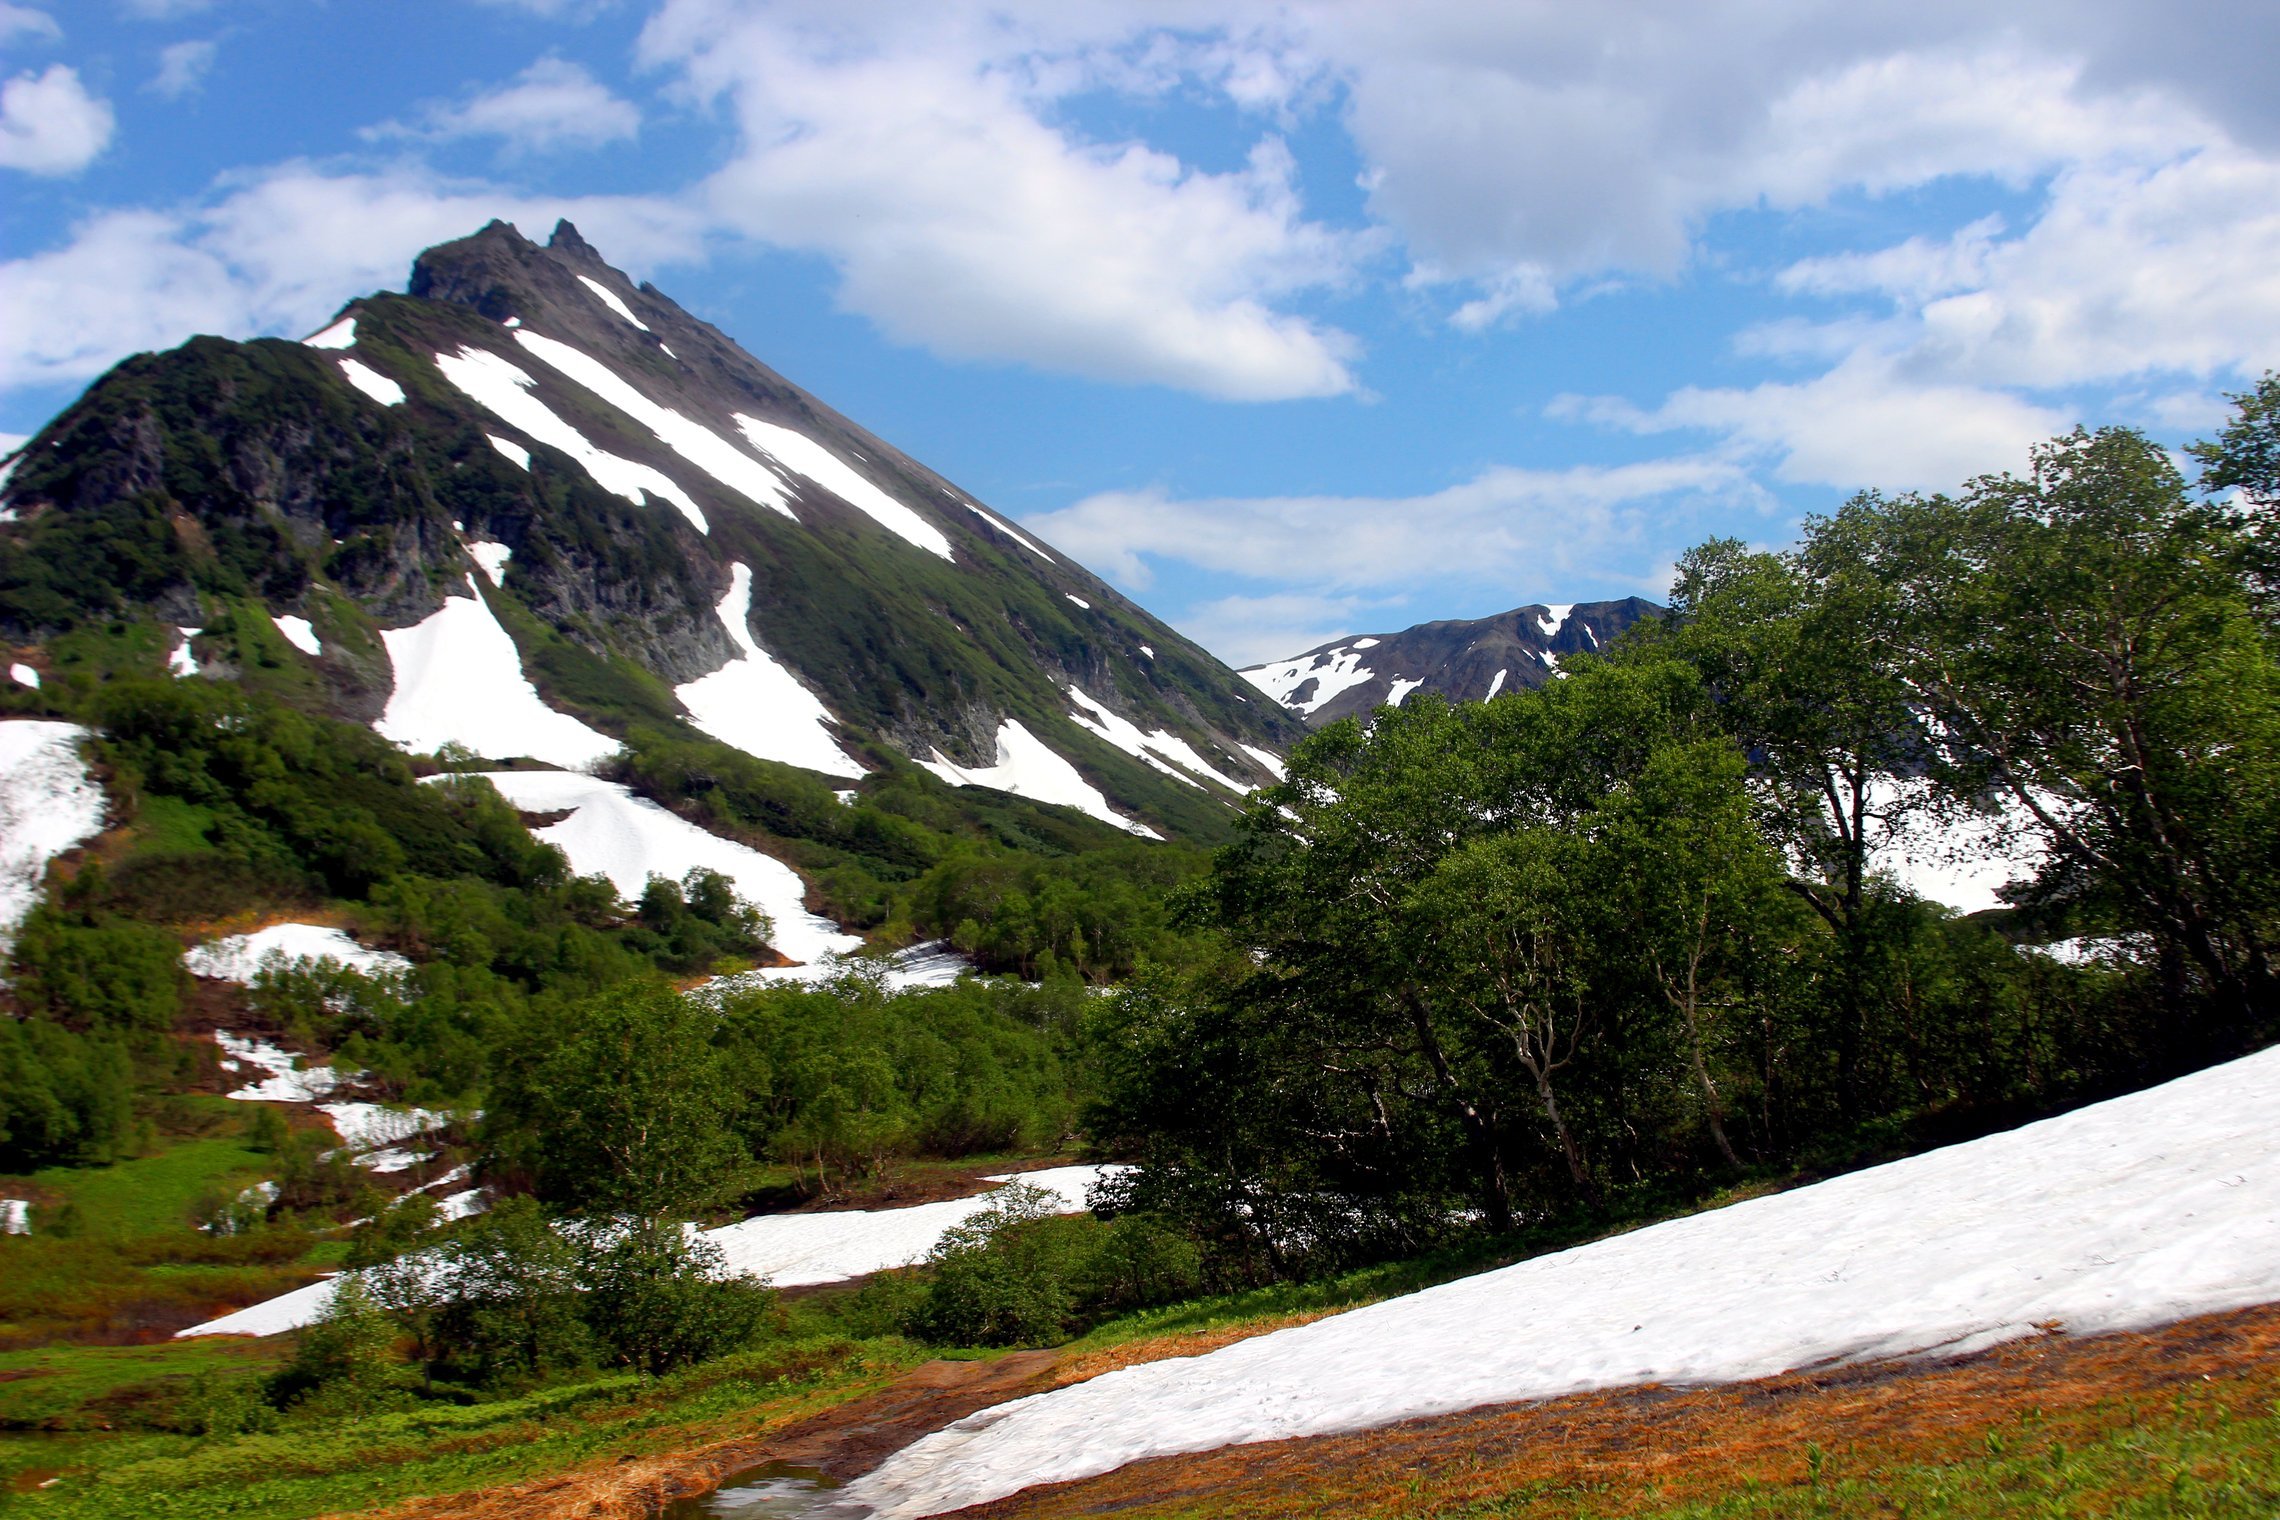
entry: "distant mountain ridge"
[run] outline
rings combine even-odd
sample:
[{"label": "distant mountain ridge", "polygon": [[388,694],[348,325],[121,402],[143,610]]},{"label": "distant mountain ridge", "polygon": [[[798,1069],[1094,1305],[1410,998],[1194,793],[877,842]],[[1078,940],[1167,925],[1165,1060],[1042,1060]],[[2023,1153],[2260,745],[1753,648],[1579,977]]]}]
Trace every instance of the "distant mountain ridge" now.
[{"label": "distant mountain ridge", "polygon": [[230,677],[368,724],[415,750],[455,741],[493,758],[581,764],[639,725],[686,725],[763,758],[852,779],[906,756],[946,780],[1070,805],[1136,832],[1211,833],[1304,730],[1208,653],[917,461],[830,409],[661,294],[614,269],[566,222],[543,248],[497,222],[420,255],[405,293],[365,296],[304,342],[207,338],[121,363],[24,447],[0,493],[0,641],[34,672],[86,661],[97,629],[137,628],[151,668]]},{"label": "distant mountain ridge", "polygon": [[1431,691],[1453,701],[1482,700],[1504,691],[1536,688],[1553,679],[1561,659],[1601,648],[1634,624],[1661,611],[1656,604],[1634,597],[1615,601],[1572,604],[1530,604],[1484,619],[1429,622],[1395,633],[1348,636],[1286,659],[1246,668],[1239,673],[1267,695],[1315,727],[1401,701],[1417,690]]}]

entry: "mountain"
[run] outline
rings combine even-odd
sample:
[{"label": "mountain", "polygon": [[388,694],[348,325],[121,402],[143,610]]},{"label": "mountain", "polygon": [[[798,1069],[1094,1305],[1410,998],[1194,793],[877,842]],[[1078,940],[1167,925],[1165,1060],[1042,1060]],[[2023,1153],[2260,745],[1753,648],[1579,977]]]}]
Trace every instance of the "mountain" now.
[{"label": "mountain", "polygon": [[934,471],[824,405],[647,284],[635,285],[563,222],[543,248],[499,221],[419,257],[405,291],[359,298],[305,342],[204,338],[118,365],[20,451],[0,492],[0,637],[23,682],[167,669],[229,679],[377,729],[415,752],[452,744],[488,758],[589,766],[641,731],[710,740],[849,784],[914,762],[953,786],[983,786],[1069,807],[1137,833],[1211,837],[1304,729],[1197,646]]},{"label": "mountain", "polygon": [[1553,678],[1561,658],[1597,649],[1660,608],[1636,596],[1618,601],[1558,605],[1532,604],[1484,619],[1430,622],[1400,632],[1343,638],[1287,659],[1247,668],[1240,673],[1271,698],[1316,727],[1400,701],[1416,690],[1435,692],[1453,701],[1485,699],[1502,691],[1538,688]]}]

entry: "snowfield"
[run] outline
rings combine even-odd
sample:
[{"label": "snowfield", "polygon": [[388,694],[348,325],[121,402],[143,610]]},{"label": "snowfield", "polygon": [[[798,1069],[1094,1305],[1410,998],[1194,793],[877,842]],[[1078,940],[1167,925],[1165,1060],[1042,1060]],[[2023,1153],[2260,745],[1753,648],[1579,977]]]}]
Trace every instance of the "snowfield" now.
[{"label": "snowfield", "polygon": [[11,946],[16,931],[38,900],[51,861],[101,832],[105,808],[104,792],[88,773],[78,747],[89,731],[77,725],[47,720],[0,721],[0,952]]},{"label": "snowfield", "polygon": [[225,1072],[238,1072],[250,1067],[264,1074],[262,1079],[225,1094],[230,1100],[296,1103],[313,1103],[328,1096],[345,1079],[331,1066],[301,1067],[299,1057],[267,1041],[239,1037],[217,1029],[214,1038],[224,1053],[221,1065]]},{"label": "snowfield", "polygon": [[536,837],[561,848],[578,874],[606,874],[624,897],[637,899],[652,874],[677,881],[699,866],[728,876],[738,894],[765,911],[775,923],[774,947],[793,960],[810,961],[857,948],[862,940],[803,907],[805,886],[792,868],[751,848],[711,834],[618,784],[568,772],[489,772],[486,777],[516,808],[536,813],[570,812],[568,817],[534,831]]},{"label": "snowfield", "polygon": [[733,418],[749,443],[787,472],[802,476],[904,540],[947,561],[955,561],[949,540],[938,528],[837,457],[823,445],[791,429],[740,413]]},{"label": "snowfield", "polygon": [[914,1444],[841,1492],[844,1514],[926,1516],[1161,1455],[1367,1428],[1416,1417],[1613,1386],[1736,1381],[1834,1361],[1965,1353],[2059,1324],[2074,1334],[2133,1328],[2280,1299],[2280,1047],[2148,1090],[1994,1136],[1543,1257],[1198,1356],[1123,1369],[1082,1384],[982,1411]]},{"label": "snowfield", "polygon": [[448,742],[457,742],[485,756],[502,759],[521,756],[563,766],[589,765],[618,749],[617,741],[546,705],[525,676],[513,641],[485,602],[471,573],[466,579],[469,597],[449,596],[439,610],[412,628],[382,631],[381,636],[394,671],[395,687],[375,728],[385,738],[415,752],[431,751]]},{"label": "snowfield", "polygon": [[861,778],[867,771],[841,750],[833,734],[834,718],[821,701],[754,641],[749,626],[752,574],[747,564],[731,565],[732,585],[715,611],[742,654],[721,669],[674,689],[697,729],[751,755],[846,778]]},{"label": "snowfield", "polygon": [[329,960],[366,975],[409,969],[412,963],[399,954],[365,947],[341,929],[288,921],[253,932],[210,941],[184,952],[183,964],[193,975],[249,985],[258,971],[269,965],[285,966]]},{"label": "snowfield", "polygon": [[[797,1286],[838,1281],[916,1262],[926,1254],[945,1231],[989,1207],[990,1193],[974,1197],[893,1210],[859,1210],[760,1216],[701,1233],[722,1247],[728,1271],[766,1277],[776,1286]],[[331,1303],[335,1280],[328,1279],[176,1333],[176,1338],[216,1335],[270,1336],[313,1324]],[[1115,1167],[1075,1166],[985,1178],[997,1182],[1020,1182],[1055,1193],[1064,1212],[1083,1211],[1090,1186]],[[441,1198],[447,1217],[463,1217],[476,1190]],[[428,1186],[433,1190],[461,1178],[449,1174]]]},{"label": "snowfield", "polygon": [[320,349],[343,350],[353,347],[356,341],[356,318],[347,316],[324,329],[301,340],[304,345]]},{"label": "snowfield", "polygon": [[588,276],[578,275],[577,279],[600,301],[622,319],[643,332],[650,332],[648,326],[638,318],[618,295],[600,282]]},{"label": "snowfield", "polygon": [[321,640],[307,619],[301,616],[272,614],[272,621],[282,636],[295,647],[311,657],[321,657],[323,652]]},{"label": "snowfield", "polygon": [[961,504],[987,525],[1006,535],[1034,555],[1048,563],[1058,563],[1032,540],[999,519],[994,517],[975,504],[968,502]]},{"label": "snowfield", "polygon": [[[1362,664],[1362,651],[1377,645],[1376,639],[1363,639],[1310,657],[1245,669],[1237,673],[1279,703],[1308,716],[1342,692],[1373,679],[1376,672]],[[1314,696],[1303,702],[1291,700],[1291,695],[1309,680],[1316,681]]]},{"label": "snowfield", "polygon": [[996,737],[996,763],[990,767],[963,768],[936,750],[932,759],[916,762],[951,785],[988,787],[1046,803],[1066,805],[1142,837],[1161,839],[1157,831],[1115,812],[1103,794],[1083,778],[1074,765],[1035,737],[1018,720],[1007,718],[1001,724]]},{"label": "snowfield", "polygon": [[344,376],[351,385],[370,399],[384,406],[400,405],[406,400],[406,394],[397,382],[379,373],[355,358],[344,358],[338,361]]},{"label": "snowfield", "polygon": [[1186,741],[1165,730],[1144,732],[1128,720],[1116,714],[1074,684],[1063,688],[1074,705],[1070,719],[1102,740],[1158,770],[1194,787],[1196,776],[1204,777],[1240,796],[1249,793],[1251,786],[1228,776],[1211,765]]}]

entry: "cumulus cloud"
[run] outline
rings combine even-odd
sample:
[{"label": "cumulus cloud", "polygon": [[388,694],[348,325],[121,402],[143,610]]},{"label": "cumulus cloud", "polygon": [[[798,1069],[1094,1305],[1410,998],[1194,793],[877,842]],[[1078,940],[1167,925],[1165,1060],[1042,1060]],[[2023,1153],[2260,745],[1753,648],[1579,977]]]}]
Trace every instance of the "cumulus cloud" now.
[{"label": "cumulus cloud", "polygon": [[1180,631],[1237,668],[1270,662],[1385,623],[1406,627],[1411,620],[1388,610],[1394,604],[1385,599],[1291,593],[1236,595],[1201,602],[1182,611],[1174,622]]},{"label": "cumulus cloud", "polygon": [[370,130],[371,137],[418,137],[437,140],[495,136],[512,149],[534,152],[597,147],[637,136],[642,121],[638,107],[616,95],[575,62],[549,56],[533,64],[512,82],[451,105],[431,105],[409,123],[393,123]]},{"label": "cumulus cloud", "polygon": [[1350,268],[1350,240],[1306,218],[1288,150],[1272,135],[1259,138],[1242,168],[1209,173],[1139,141],[1091,142],[1056,120],[1058,103],[1135,66],[1132,57],[906,8],[883,7],[873,31],[793,26],[770,12],[699,0],[672,0],[645,33],[645,57],[681,69],[701,96],[729,99],[741,132],[741,151],[706,186],[707,203],[723,223],[752,237],[829,256],[841,271],[840,300],[894,337],[952,357],[1012,360],[1104,379],[1162,384],[1234,400],[1333,395],[1354,389],[1352,338],[1279,304],[1299,292],[1336,285]]},{"label": "cumulus cloud", "polygon": [[377,288],[400,286],[412,257],[428,246],[463,235],[497,216],[539,233],[567,215],[610,249],[614,260],[637,269],[693,254],[702,230],[690,215],[668,202],[628,197],[536,197],[441,180],[411,168],[372,174],[337,174],[292,162],[235,187],[212,203],[177,209],[108,211],[84,221],[60,247],[0,264],[0,308],[12,316],[0,329],[0,388],[86,379],[135,350],[170,346],[199,331],[237,336],[309,332],[348,299]]},{"label": "cumulus cloud", "polygon": [[181,99],[200,90],[217,57],[218,43],[211,39],[193,39],[170,44],[160,50],[158,69],[147,87],[153,93],[167,100]]},{"label": "cumulus cloud", "polygon": [[56,63],[37,75],[26,71],[0,86],[0,166],[45,176],[74,175],[109,146],[116,119],[109,103],[89,94],[75,69]]}]

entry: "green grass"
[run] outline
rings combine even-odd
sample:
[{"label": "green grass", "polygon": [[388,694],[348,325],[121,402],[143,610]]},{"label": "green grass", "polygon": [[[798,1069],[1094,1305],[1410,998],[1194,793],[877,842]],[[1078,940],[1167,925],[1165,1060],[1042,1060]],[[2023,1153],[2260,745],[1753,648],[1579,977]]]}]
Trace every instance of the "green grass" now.
[{"label": "green grass", "polygon": [[282,1342],[216,1337],[133,1346],[56,1346],[0,1353],[0,1429],[90,1430],[108,1425],[135,1424],[140,1411],[163,1420],[196,1378],[234,1375],[270,1368],[285,1357]]},{"label": "green grass", "polygon": [[209,1193],[251,1185],[269,1171],[270,1159],[233,1138],[189,1138],[171,1142],[155,1153],[102,1167],[50,1167],[29,1176],[38,1188],[76,1205],[81,1233],[128,1239],[186,1228],[198,1201]]}]

